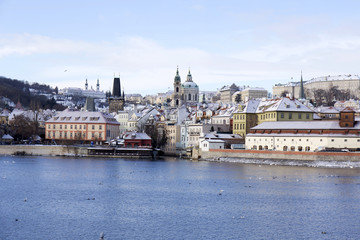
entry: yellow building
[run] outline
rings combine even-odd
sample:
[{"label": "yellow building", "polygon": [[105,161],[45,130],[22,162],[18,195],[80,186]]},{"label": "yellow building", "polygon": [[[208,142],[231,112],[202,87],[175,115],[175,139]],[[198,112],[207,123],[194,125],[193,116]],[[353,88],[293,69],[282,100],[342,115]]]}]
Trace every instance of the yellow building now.
[{"label": "yellow building", "polygon": [[251,100],[247,102],[241,109],[234,113],[233,118],[233,133],[243,136],[250,132],[250,128],[258,125],[264,122],[279,121],[313,121],[313,111],[307,107],[299,101],[295,99],[283,98],[279,99],[264,100]]},{"label": "yellow building", "polygon": [[119,124],[113,116],[100,112],[72,111],[67,109],[45,122],[45,138],[50,140],[67,141],[95,142],[100,143],[116,138],[119,134]]}]

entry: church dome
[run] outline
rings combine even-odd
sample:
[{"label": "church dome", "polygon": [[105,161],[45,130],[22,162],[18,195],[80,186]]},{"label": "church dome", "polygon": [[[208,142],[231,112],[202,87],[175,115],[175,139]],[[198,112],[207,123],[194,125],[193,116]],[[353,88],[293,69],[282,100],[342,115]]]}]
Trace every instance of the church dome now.
[{"label": "church dome", "polygon": [[193,82],[186,82],[182,84],[182,87],[185,88],[198,88],[197,84]]}]

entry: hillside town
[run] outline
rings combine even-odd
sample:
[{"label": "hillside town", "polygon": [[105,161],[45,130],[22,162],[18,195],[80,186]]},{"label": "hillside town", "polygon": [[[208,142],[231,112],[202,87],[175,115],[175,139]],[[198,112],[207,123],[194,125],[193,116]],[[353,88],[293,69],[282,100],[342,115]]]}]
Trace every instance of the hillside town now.
[{"label": "hillside town", "polygon": [[0,128],[1,144],[77,145],[103,148],[110,147],[145,149],[155,149],[167,155],[186,157],[191,158],[194,153],[209,151],[213,149],[233,149],[305,152],[328,151],[359,151],[360,125],[359,118],[360,110],[360,77],[355,75],[323,76],[304,81],[301,74],[300,81],[273,85],[272,93],[258,86],[242,86],[237,83],[221,87],[216,91],[202,91],[189,70],[183,81],[178,67],[172,81],[170,75],[168,85],[172,87],[171,91],[150,95],[130,94],[124,92],[122,80],[116,76],[111,80],[113,87],[112,92],[100,91],[100,80],[96,79],[96,88],[90,87],[86,78],[83,89],[70,87],[49,94],[30,90],[31,95],[44,95],[63,109],[48,109],[24,107],[20,100],[16,103],[2,95],[1,100]]}]

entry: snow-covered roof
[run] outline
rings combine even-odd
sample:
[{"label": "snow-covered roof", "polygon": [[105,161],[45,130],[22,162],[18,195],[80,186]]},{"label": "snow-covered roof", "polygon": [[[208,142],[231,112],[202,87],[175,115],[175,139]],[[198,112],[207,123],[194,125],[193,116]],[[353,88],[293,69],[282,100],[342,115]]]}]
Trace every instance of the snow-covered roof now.
[{"label": "snow-covered roof", "polygon": [[138,139],[147,140],[151,140],[151,139],[146,133],[136,132],[132,132],[128,134],[123,138],[126,139]]},{"label": "snow-covered roof", "polygon": [[58,114],[47,121],[45,122],[50,123],[98,123],[117,124],[118,126],[119,122],[111,115],[106,113],[100,112],[75,111],[74,111],[67,109]]},{"label": "snow-covered roof", "polygon": [[250,129],[255,130],[276,130],[280,129],[287,130],[285,129],[292,130],[320,130],[341,129],[360,129],[360,122],[356,122],[354,126],[355,127],[340,127],[339,122],[340,121],[278,121],[274,122],[264,122]]},{"label": "snow-covered roof", "polygon": [[207,139],[237,139],[242,138],[242,137],[236,134],[229,134],[221,133],[217,133],[211,132],[213,133],[209,133],[205,134],[204,138]]}]

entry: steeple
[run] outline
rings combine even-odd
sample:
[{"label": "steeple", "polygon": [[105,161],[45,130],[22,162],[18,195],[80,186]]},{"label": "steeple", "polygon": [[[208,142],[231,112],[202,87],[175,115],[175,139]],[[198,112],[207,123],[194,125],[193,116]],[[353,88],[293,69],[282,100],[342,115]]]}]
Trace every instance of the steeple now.
[{"label": "steeple", "polygon": [[300,91],[299,98],[301,99],[305,99],[304,90],[303,82],[302,71],[301,72],[301,76],[300,87]]},{"label": "steeple", "polygon": [[181,80],[179,73],[178,66],[177,67],[176,75],[174,79],[174,83],[175,83],[179,82],[180,84]]},{"label": "steeple", "polygon": [[99,79],[97,79],[96,90],[97,91],[99,91],[100,86],[99,83]]},{"label": "steeple", "polygon": [[186,82],[194,82],[192,80],[192,76],[190,72],[190,68],[189,67],[189,72],[188,73]]},{"label": "steeple", "polygon": [[86,77],[85,90],[88,90],[88,82]]}]

